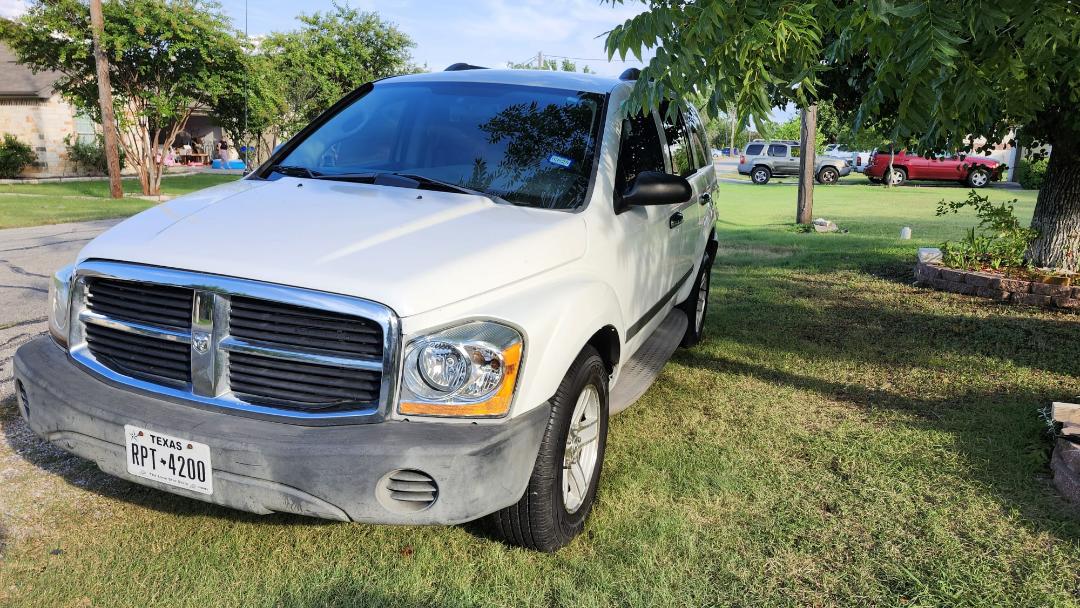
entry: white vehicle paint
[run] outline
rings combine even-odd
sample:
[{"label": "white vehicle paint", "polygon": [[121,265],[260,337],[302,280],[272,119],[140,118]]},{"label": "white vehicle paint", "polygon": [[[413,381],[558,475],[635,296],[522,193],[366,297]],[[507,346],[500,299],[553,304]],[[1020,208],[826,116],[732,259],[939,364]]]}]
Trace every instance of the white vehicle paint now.
[{"label": "white vehicle paint", "polygon": [[[125,421],[181,440],[194,438],[211,450],[217,502],[251,510],[289,510],[274,492],[229,487],[229,457],[218,452],[224,439],[206,431],[220,425],[255,431],[264,422],[244,422],[251,416],[300,425],[354,423],[343,426],[388,463],[353,473],[357,490],[347,496],[321,482],[300,488],[287,471],[272,470],[265,483],[285,483],[311,497],[327,517],[399,523],[454,523],[511,507],[530,482],[527,472],[547,459],[538,442],[548,416],[562,415],[559,394],[591,343],[604,361],[606,376],[581,390],[608,405],[608,395],[624,394],[624,408],[652,378],[622,378],[638,350],[662,348],[658,328],[688,325],[677,305],[703,307],[708,299],[697,290],[715,249],[714,171],[693,109],[675,124],[665,124],[658,113],[625,121],[618,112],[633,83],[576,74],[471,69],[389,79],[364,89],[289,143],[253,176],[173,200],[128,219],[92,241],[79,255],[74,272],[59,273],[54,291],[54,311],[53,333],[76,361],[105,376],[116,399],[155,399],[155,380],[114,364],[87,326],[132,333],[121,344],[148,338],[190,344],[191,384],[161,388],[162,417]],[[525,165],[535,178],[555,180],[557,197],[581,191],[580,203],[559,208],[524,205],[528,182],[515,191],[475,192],[472,184],[503,179],[478,165],[472,178],[449,184],[437,182],[458,169],[440,168],[374,175],[325,171],[350,155],[383,154],[365,108],[386,97],[388,109],[413,94],[409,87],[423,87],[427,109],[438,112],[473,90],[485,92],[428,130],[421,154],[451,156],[463,145],[491,155],[491,143],[470,143],[454,121],[469,121],[469,112],[512,87],[514,95],[563,95],[545,109],[595,126],[589,165],[569,152],[548,149]],[[267,311],[260,329],[315,340],[316,347],[236,341],[240,321],[233,318],[231,331],[218,318],[235,314],[241,298],[276,298],[291,294],[279,305],[352,314],[365,310],[382,311],[383,364],[322,350],[319,327],[293,331],[293,312]],[[258,403],[226,378],[245,352],[279,362],[259,372],[255,381],[311,387],[310,365],[349,365],[381,370],[382,398],[369,409],[325,418],[282,397]],[[190,335],[154,326],[155,307],[179,301],[172,291],[111,304],[95,291],[100,281],[119,281],[119,290],[155,284],[148,276],[180,277],[172,285],[195,290]],[[454,426],[485,440],[500,432],[512,437],[489,451],[505,450],[504,463],[468,465],[465,457],[416,458],[415,447],[389,435],[421,433],[437,444]],[[584,518],[592,501],[606,434],[606,411],[601,434],[572,425],[565,441],[566,463],[579,451],[595,472],[576,477],[593,485],[560,490],[575,501],[565,515]],[[394,475],[428,476],[438,491],[424,509],[411,511],[380,492]],[[16,372],[30,402],[49,402],[33,379],[45,364],[28,352]],[[415,384],[414,378],[455,378],[460,365],[483,398],[463,398],[465,387],[444,390]],[[185,389],[192,392],[191,417],[211,416],[192,426],[165,419],[170,407],[183,419]],[[49,406],[31,405],[30,426],[45,435],[48,426]],[[548,550],[566,543],[579,529],[572,520],[564,537],[526,545]],[[481,445],[460,440],[452,448],[476,460]],[[542,131],[545,117],[534,108],[519,118]],[[92,437],[115,432],[105,424],[72,430]],[[685,343],[696,341],[704,322],[689,321]],[[483,475],[499,492],[474,481],[479,466],[496,467]],[[509,104],[492,116],[501,119],[520,111],[521,104]],[[455,489],[472,483],[483,496],[454,495]],[[408,122],[384,135],[404,142]],[[318,167],[296,167],[295,158],[320,158]],[[350,138],[350,129],[367,134],[368,149]],[[483,329],[485,338],[443,338]],[[278,447],[248,445],[261,458]],[[573,443],[601,440],[599,451]],[[86,456],[102,460],[98,448],[83,450]],[[369,438],[381,426],[388,437]],[[508,147],[530,142],[511,138]]]}]

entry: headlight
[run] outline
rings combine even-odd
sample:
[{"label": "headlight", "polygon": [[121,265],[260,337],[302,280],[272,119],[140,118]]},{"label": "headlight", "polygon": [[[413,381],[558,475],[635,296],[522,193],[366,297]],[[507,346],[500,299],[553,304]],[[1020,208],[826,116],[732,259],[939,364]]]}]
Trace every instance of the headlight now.
[{"label": "headlight", "polygon": [[62,268],[55,272],[50,281],[48,298],[49,304],[49,331],[53,338],[61,345],[66,347],[68,343],[69,313],[70,309],[71,283],[74,266],[70,265]]},{"label": "headlight", "polygon": [[408,415],[495,417],[505,415],[509,410],[522,358],[523,341],[519,331],[495,322],[478,321],[467,323],[418,338],[410,342],[405,348],[403,378],[399,412]]}]

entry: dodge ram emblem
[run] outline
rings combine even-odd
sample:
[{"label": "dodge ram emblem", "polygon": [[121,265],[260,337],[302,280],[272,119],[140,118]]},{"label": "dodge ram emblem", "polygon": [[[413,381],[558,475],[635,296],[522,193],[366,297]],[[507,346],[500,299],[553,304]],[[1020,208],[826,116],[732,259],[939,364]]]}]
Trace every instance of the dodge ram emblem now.
[{"label": "dodge ram emblem", "polygon": [[203,333],[196,333],[192,335],[192,346],[195,351],[200,354],[204,354],[209,350],[210,340],[210,335]]}]

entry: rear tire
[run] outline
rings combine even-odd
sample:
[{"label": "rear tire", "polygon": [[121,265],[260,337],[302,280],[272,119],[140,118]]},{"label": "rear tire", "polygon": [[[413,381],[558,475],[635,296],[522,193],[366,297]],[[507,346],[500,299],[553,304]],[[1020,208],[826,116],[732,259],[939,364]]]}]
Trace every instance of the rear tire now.
[{"label": "rear tire", "polygon": [[608,373],[602,358],[592,346],[586,346],[572,364],[551,402],[551,412],[525,495],[515,504],[488,516],[492,531],[510,544],[538,551],[551,553],[566,545],[581,533],[595,500],[605,451],[608,420]]},{"label": "rear tire", "polygon": [[902,186],[907,180],[907,174],[905,169],[899,167],[892,169],[891,173],[887,168],[883,178],[890,186]]},{"label": "rear tire", "polygon": [[708,300],[711,283],[711,271],[714,257],[707,251],[704,255],[698,272],[695,278],[694,287],[686,300],[679,304],[678,308],[686,314],[688,322],[687,327],[681,342],[680,346],[686,348],[692,347],[699,343],[703,337],[708,307]]},{"label": "rear tire", "polygon": [[756,166],[751,171],[751,180],[758,185],[763,185],[768,183],[772,175],[771,171],[768,167],[762,166]]},{"label": "rear tire", "polygon": [[824,185],[831,185],[836,183],[840,177],[837,169],[829,166],[824,166],[818,173],[817,178],[818,182]]}]

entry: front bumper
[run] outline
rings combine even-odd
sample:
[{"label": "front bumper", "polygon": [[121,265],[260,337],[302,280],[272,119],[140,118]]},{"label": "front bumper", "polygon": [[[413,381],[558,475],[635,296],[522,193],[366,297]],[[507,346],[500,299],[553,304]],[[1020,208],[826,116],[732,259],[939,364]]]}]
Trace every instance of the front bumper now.
[{"label": "front bumper", "polygon": [[[20,411],[35,434],[78,456],[92,460],[106,473],[168,492],[254,513],[286,512],[336,520],[404,524],[454,524],[472,520],[517,502],[527,487],[551,407],[547,404],[500,424],[461,424],[395,421],[334,426],[303,426],[250,418],[171,401],[107,384],[80,368],[46,336],[22,346],[14,356],[15,379],[27,398]],[[208,496],[128,474],[123,425],[130,424],[210,445],[214,479],[214,493]],[[380,492],[380,479],[397,469],[419,470],[429,475],[439,487],[436,501],[419,512],[401,511]]]},{"label": "front bumper", "polygon": [[838,171],[840,177],[844,177],[849,175],[852,171],[852,167],[849,163],[844,166],[839,168]]}]

